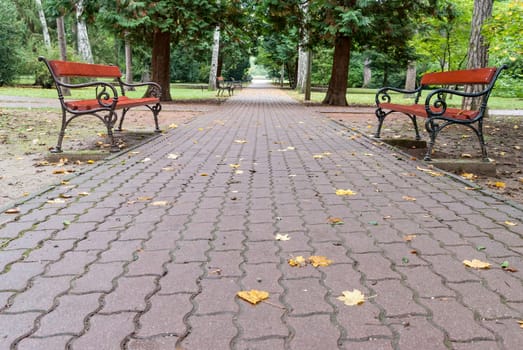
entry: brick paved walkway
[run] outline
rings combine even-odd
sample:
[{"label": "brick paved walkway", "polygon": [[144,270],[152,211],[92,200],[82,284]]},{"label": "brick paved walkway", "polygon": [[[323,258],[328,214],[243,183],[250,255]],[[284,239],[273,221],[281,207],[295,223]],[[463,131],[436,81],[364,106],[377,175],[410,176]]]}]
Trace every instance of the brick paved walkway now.
[{"label": "brick paved walkway", "polygon": [[[0,214],[0,349],[281,349],[519,349],[523,343],[523,331],[517,322],[523,319],[523,211],[473,190],[449,177],[433,177],[415,167],[425,165],[400,158],[389,149],[347,130],[302,106],[277,91],[254,84],[216,111],[168,133],[137,149],[109,160],[72,179],[68,185],[57,187],[20,205],[20,215]],[[298,256],[324,255],[334,262],[328,267],[290,267],[286,260]],[[235,297],[237,290],[258,289],[270,292],[269,302],[253,306]],[[360,306],[345,306],[337,297],[344,291],[359,289],[369,298]],[[475,258],[492,263],[490,270],[474,270],[464,266],[462,260]],[[349,189],[357,193],[352,196],[338,196],[335,189]],[[344,225],[329,225],[328,217],[342,218]],[[518,271],[512,272],[499,268],[505,260]],[[65,194],[72,195],[61,203],[46,202]],[[289,241],[275,241],[275,234],[289,234]],[[404,235],[417,235],[405,242]]]}]

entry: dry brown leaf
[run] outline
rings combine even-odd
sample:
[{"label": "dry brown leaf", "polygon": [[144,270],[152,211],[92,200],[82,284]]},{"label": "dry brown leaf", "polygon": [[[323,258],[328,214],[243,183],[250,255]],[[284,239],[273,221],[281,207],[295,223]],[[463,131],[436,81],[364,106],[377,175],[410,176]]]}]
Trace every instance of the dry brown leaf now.
[{"label": "dry brown leaf", "polygon": [[16,214],[20,213],[20,208],[16,207],[15,208],[11,208],[6,210],[4,213],[9,214]]},{"label": "dry brown leaf", "polygon": [[311,264],[315,267],[324,267],[328,266],[333,263],[333,261],[324,256],[310,256],[308,259]]},{"label": "dry brown leaf", "polygon": [[518,325],[519,323],[520,328],[523,328],[523,320],[518,320]]},{"label": "dry brown leaf", "polygon": [[337,217],[329,217],[328,219],[328,223],[334,226],[335,225],[343,225],[344,223],[342,219]]},{"label": "dry brown leaf", "polygon": [[477,269],[489,269],[491,265],[490,263],[481,261],[477,259],[472,259],[474,260],[465,260],[462,262],[466,265],[465,266]]},{"label": "dry brown leaf", "polygon": [[258,304],[260,302],[269,298],[269,293],[265,291],[255,290],[253,289],[249,291],[239,291],[237,294],[238,297],[254,305]]},{"label": "dry brown leaf", "polygon": [[356,289],[353,289],[353,291],[343,291],[341,297],[340,295],[337,299],[344,302],[345,305],[350,306],[354,306],[363,304],[365,300],[365,298],[364,294],[360,291]]},{"label": "dry brown leaf", "polygon": [[288,260],[288,264],[293,267],[303,267],[307,265],[307,260],[302,256],[298,256]]},{"label": "dry brown leaf", "polygon": [[477,175],[476,175],[472,173],[462,173],[460,176],[465,179],[469,180],[473,180],[477,178]]}]

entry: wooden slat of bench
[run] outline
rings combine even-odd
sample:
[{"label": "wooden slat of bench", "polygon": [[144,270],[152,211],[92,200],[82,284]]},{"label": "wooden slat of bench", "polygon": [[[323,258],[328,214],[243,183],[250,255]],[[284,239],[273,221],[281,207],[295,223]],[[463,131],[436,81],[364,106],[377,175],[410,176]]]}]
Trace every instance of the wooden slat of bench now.
[{"label": "wooden slat of bench", "polygon": [[[154,97],[140,98],[129,98],[126,96],[120,96],[116,105],[116,109],[128,108],[147,105],[154,105],[158,103],[159,99]],[[85,111],[94,109],[101,108],[101,107],[96,99],[88,100],[70,101],[66,102],[65,104],[69,109],[77,111]],[[107,100],[103,100],[104,103],[109,105],[113,102],[112,98]]]},{"label": "wooden slat of bench", "polygon": [[480,68],[476,69],[452,71],[429,73],[424,75],[421,80],[421,85],[438,85],[461,84],[489,84],[494,77],[497,70],[497,68]]},{"label": "wooden slat of bench", "polygon": [[122,74],[117,66],[112,66],[106,65],[82,63],[66,61],[52,60],[49,63],[53,70],[56,76],[61,77],[87,77],[110,78],[118,78],[122,76]]},{"label": "wooden slat of bench", "polygon": [[[417,104],[407,105],[396,104],[386,103],[380,103],[380,108],[387,110],[391,110],[404,113],[415,115],[421,117],[427,118],[427,113],[424,105]],[[446,117],[459,120],[471,120],[475,118],[479,113],[479,111],[463,110],[455,108],[447,108],[445,114],[442,116]],[[434,113],[442,110],[440,109],[433,109]]]}]

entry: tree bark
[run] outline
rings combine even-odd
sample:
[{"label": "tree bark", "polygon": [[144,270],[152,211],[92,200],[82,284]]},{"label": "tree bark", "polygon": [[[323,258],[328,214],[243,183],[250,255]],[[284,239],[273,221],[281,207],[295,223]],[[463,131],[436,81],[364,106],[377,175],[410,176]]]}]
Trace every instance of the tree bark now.
[{"label": "tree bark", "polygon": [[83,12],[84,8],[83,3],[84,0],[79,0],[76,4],[76,9],[77,31],[77,38],[78,52],[79,54],[85,62],[92,63],[94,62],[87,30],[87,26],[85,21],[82,17]]},{"label": "tree bark", "polygon": [[[471,25],[471,29],[469,41],[469,45],[467,59],[467,69],[480,68],[486,67],[488,63],[488,44],[481,33],[482,26],[487,19],[492,16],[493,0],[475,0]],[[464,97],[462,106],[464,110],[470,108],[474,109],[478,107],[479,99],[465,98]],[[468,86],[465,90],[467,93],[481,91],[483,87],[479,86]]]},{"label": "tree bark", "polygon": [[[63,61],[67,61],[67,49],[65,33],[64,19],[63,15],[56,18],[57,32],[57,39],[59,47],[60,55],[60,59]],[[69,88],[62,88],[62,92],[66,97],[71,95]],[[62,80],[65,83],[69,83],[69,77],[63,77]]]},{"label": "tree bark", "polygon": [[151,64],[152,72],[152,81],[158,83],[162,88],[162,94],[161,101],[172,101],[170,90],[170,32],[162,32],[159,30],[155,30],[153,39],[152,60]]},{"label": "tree bark", "polygon": [[216,26],[214,33],[213,40],[213,45],[211,62],[211,66],[209,76],[209,83],[208,90],[216,90],[217,86],[218,61],[220,48],[220,26]]},{"label": "tree bark", "polygon": [[39,18],[42,28],[44,43],[47,49],[51,48],[51,42],[49,32],[45,15],[43,9],[41,0],[35,0],[37,8]]},{"label": "tree bark", "polygon": [[[131,84],[133,81],[132,57],[132,48],[131,43],[128,37],[129,33],[125,33],[124,43],[125,47],[125,60],[126,64],[125,77],[126,83]],[[127,87],[126,89],[129,91],[133,91],[136,89],[133,87]]]},{"label": "tree bark", "polygon": [[335,45],[333,57],[333,62],[330,80],[327,93],[322,103],[331,105],[344,106],[348,106],[346,95],[348,77],[350,57],[352,42],[352,38],[347,36],[338,35],[335,40]]},{"label": "tree bark", "polygon": [[371,67],[371,62],[372,62],[370,58],[366,57],[364,61],[363,74],[363,83],[362,88],[368,88],[371,82],[372,74]]},{"label": "tree bark", "polygon": [[[416,62],[414,61],[409,61],[407,68],[405,83],[405,90],[414,90],[416,87]],[[413,97],[413,94],[406,94],[405,97]]]}]

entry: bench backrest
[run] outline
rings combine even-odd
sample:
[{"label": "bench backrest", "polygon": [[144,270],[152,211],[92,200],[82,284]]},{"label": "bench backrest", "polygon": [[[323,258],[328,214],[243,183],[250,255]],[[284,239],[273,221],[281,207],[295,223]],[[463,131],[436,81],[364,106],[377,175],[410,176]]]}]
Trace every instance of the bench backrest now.
[{"label": "bench backrest", "polygon": [[476,69],[452,71],[429,73],[424,75],[421,80],[421,85],[449,85],[456,84],[460,85],[467,84],[489,84],[496,75],[497,68],[479,68]]},{"label": "bench backrest", "polygon": [[117,66],[112,66],[106,65],[82,63],[56,60],[50,60],[48,63],[56,77],[82,77],[105,78],[120,78],[122,74]]}]

